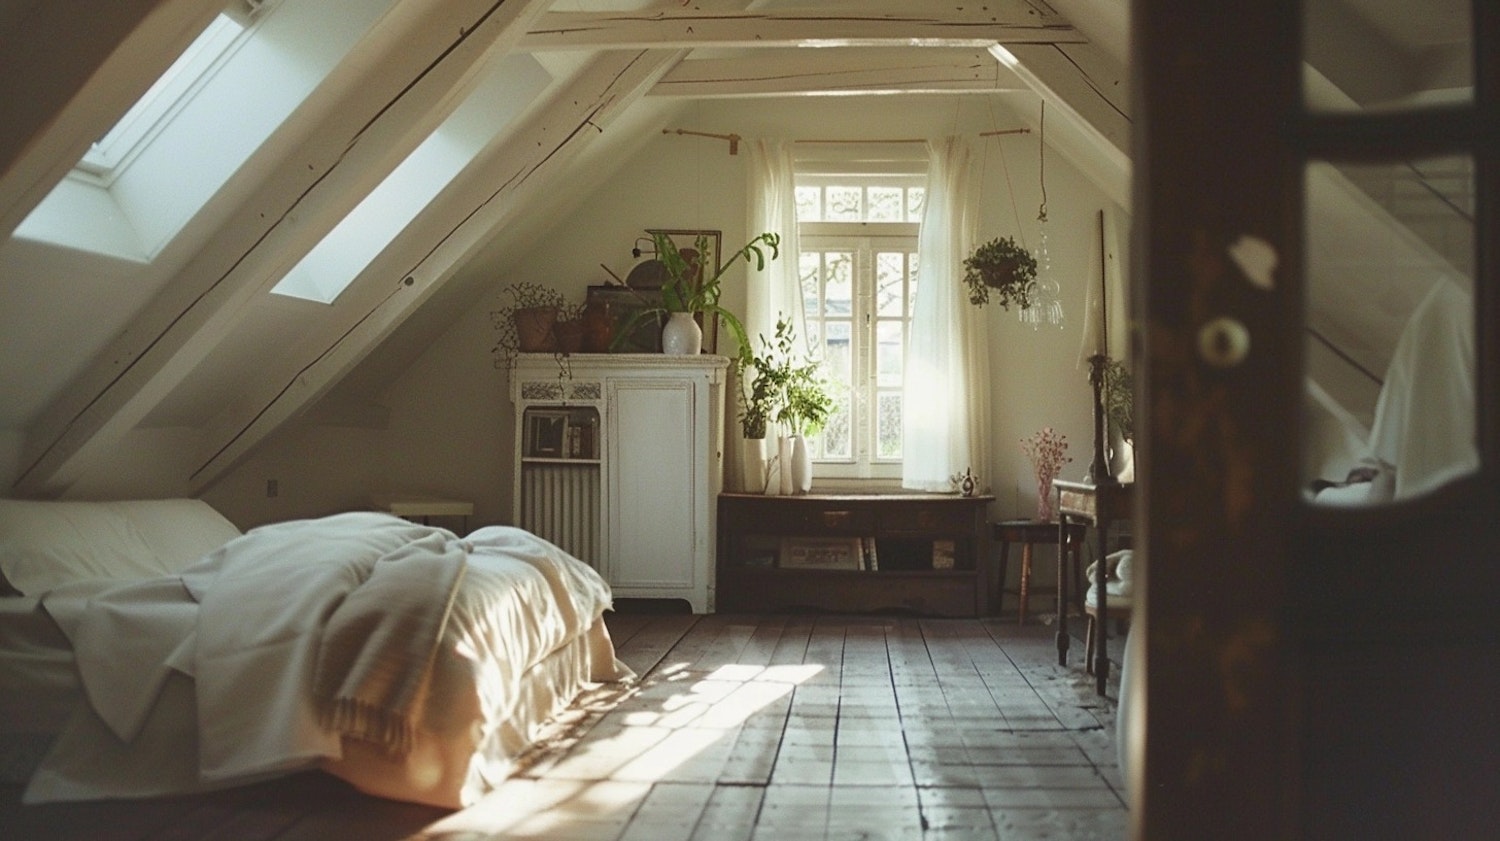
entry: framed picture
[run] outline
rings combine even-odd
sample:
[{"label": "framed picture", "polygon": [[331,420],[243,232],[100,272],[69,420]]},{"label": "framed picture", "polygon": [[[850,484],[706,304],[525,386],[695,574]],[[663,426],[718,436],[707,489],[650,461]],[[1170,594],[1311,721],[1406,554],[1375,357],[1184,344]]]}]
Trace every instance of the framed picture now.
[{"label": "framed picture", "polygon": [[[586,295],[586,307],[593,311],[602,311],[609,326],[610,342],[614,341],[619,331],[642,310],[661,305],[660,288],[640,289],[617,285],[603,286],[589,286]],[[646,318],[619,346],[613,348],[613,352],[648,353],[661,353],[661,332],[665,317]]]},{"label": "framed picture", "polygon": [[564,448],[567,437],[570,415],[568,411],[539,410],[533,409],[527,411],[525,417],[526,427],[525,432],[526,450],[525,455],[529,457],[548,458],[561,458],[565,456]]},{"label": "framed picture", "polygon": [[[684,259],[690,264],[696,263],[712,268],[708,275],[713,276],[719,270],[723,232],[716,230],[664,229],[647,229],[648,242],[654,245],[656,235],[660,234],[670,240]],[[626,294],[633,294],[659,305],[660,301],[660,289],[667,279],[666,270],[653,253],[641,251],[642,261],[631,270],[626,279]],[[706,318],[700,313],[697,320],[703,331],[703,350],[707,353],[717,353],[718,319],[716,315]],[[642,335],[635,335],[628,341],[632,347],[619,349],[637,352],[660,351],[659,334],[655,340],[655,347]],[[700,238],[706,254],[699,255]],[[623,324],[628,320],[628,316],[616,323]],[[637,249],[642,245],[638,240]],[[644,333],[643,329],[634,332]]]},{"label": "framed picture", "polygon": [[786,569],[807,569],[860,570],[864,568],[862,540],[858,537],[790,537],[782,539],[778,561],[778,567]]}]

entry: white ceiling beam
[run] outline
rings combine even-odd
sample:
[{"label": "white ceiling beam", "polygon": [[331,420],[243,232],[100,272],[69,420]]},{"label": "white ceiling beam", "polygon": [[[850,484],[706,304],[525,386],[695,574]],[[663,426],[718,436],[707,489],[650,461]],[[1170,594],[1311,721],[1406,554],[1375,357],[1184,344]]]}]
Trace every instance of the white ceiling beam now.
[{"label": "white ceiling beam", "polygon": [[[680,56],[673,52],[610,52],[595,59],[545,106],[534,109],[524,126],[500,142],[501,148],[479,156],[469,170],[457,177],[350,288],[378,290],[371,308],[346,313],[341,328],[321,334],[332,338],[279,364],[272,362],[267,374],[245,389],[251,393],[216,420],[210,430],[201,463],[189,480],[195,494],[228,472],[268,435],[328,392],[442,286],[510,220],[527,213],[529,202],[556,181],[555,177],[630,104],[638,100]],[[385,276],[384,284],[368,284],[368,275]]]},{"label": "white ceiling beam", "polygon": [[849,48],[833,50],[761,50],[740,58],[684,60],[667,73],[651,92],[652,96],[696,98],[723,98],[809,94],[844,94],[984,92],[1023,89],[1024,85],[983,48],[879,49]]},{"label": "white ceiling beam", "polygon": [[377,62],[389,73],[365,74],[324,121],[312,128],[294,152],[226,222],[176,278],[29,427],[15,488],[28,496],[57,495],[78,479],[92,461],[116,446],[224,339],[243,316],[247,303],[309,249],[438,124],[488,55],[511,47],[547,0],[435,0],[427,4],[409,4],[385,19]]},{"label": "white ceiling beam", "polygon": [[905,46],[950,46],[985,47],[992,43],[1019,44],[1083,43],[1085,39],[1064,18],[1024,0],[991,0],[987,3],[944,6],[939,10],[909,11],[852,10],[845,8],[710,12],[696,9],[647,9],[634,12],[548,12],[522,40],[520,50],[555,50],[736,47]]}]

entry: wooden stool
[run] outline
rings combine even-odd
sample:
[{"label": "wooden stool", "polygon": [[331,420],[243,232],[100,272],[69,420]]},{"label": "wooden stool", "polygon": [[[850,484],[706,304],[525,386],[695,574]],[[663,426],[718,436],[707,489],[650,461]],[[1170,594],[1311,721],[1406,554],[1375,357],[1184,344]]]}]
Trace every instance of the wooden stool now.
[{"label": "wooden stool", "polygon": [[[1038,544],[1058,544],[1062,531],[1057,522],[1025,519],[999,521],[992,523],[992,536],[1000,543],[999,582],[995,605],[997,612],[1002,606],[1008,569],[1008,557],[1011,543],[1019,543],[1022,547],[1022,565],[1018,591],[1019,598],[1018,623],[1024,624],[1027,616],[1032,566],[1032,546]],[[1070,523],[1067,527],[1067,544],[1060,553],[1059,564],[1064,563],[1071,555],[1075,603],[1081,610],[1083,602],[1081,563],[1081,549],[1086,527],[1080,523]],[[1058,611],[1066,611],[1066,595],[1059,591],[1057,595]]]}]

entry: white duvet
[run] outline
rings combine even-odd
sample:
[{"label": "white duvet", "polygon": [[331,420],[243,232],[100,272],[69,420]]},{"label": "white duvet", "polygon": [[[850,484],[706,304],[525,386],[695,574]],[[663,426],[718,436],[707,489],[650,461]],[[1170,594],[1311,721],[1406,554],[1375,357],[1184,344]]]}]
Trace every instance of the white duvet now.
[{"label": "white duvet", "polygon": [[591,568],[523,529],[484,527],[465,538],[380,513],[353,513],[261,527],[231,541],[176,575],[131,582],[80,582],[53,589],[42,600],[72,644],[87,697],[31,780],[24,798],[29,802],[178,793],[240,783],[310,767],[324,767],[377,794],[451,806],[470,804],[504,777],[536,724],[569,700],[583,681],[620,679],[630,672],[616,661],[600,618],[610,601],[609,587]]}]

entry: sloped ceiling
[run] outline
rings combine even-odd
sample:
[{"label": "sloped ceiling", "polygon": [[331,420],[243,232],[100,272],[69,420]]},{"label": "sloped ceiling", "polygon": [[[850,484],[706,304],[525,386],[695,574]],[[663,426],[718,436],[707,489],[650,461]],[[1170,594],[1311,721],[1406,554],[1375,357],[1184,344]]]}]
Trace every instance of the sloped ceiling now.
[{"label": "sloped ceiling", "polygon": [[[0,427],[21,439],[13,495],[59,495],[137,425],[184,427],[201,431],[191,487],[208,485],[273,431],[337,389],[352,402],[405,365],[475,296],[485,267],[516,259],[685,102],[708,97],[911,91],[946,96],[1017,88],[1044,97],[1061,120],[1048,126],[1055,147],[1119,201],[1129,204],[1128,0],[994,0],[978,6],[953,2],[640,2],[521,0],[393,0],[309,98],[160,253],[146,262],[104,258],[11,236],[0,248],[0,306],[6,352],[0,355]],[[222,0],[121,0],[80,37],[61,4],[23,3],[0,6],[0,33],[9,48],[0,57],[0,222],[9,235],[221,6]],[[462,104],[506,57],[528,57],[543,74],[461,170],[366,267],[330,307],[264,293]],[[1347,35],[1326,49],[1317,73],[1354,102],[1395,101],[1441,95],[1453,87],[1451,59],[1463,0],[1410,4],[1397,0],[1317,0],[1315,18]],[[1370,56],[1399,56],[1377,80],[1369,79]],[[311,0],[278,0],[269,14],[289,16]]]}]

